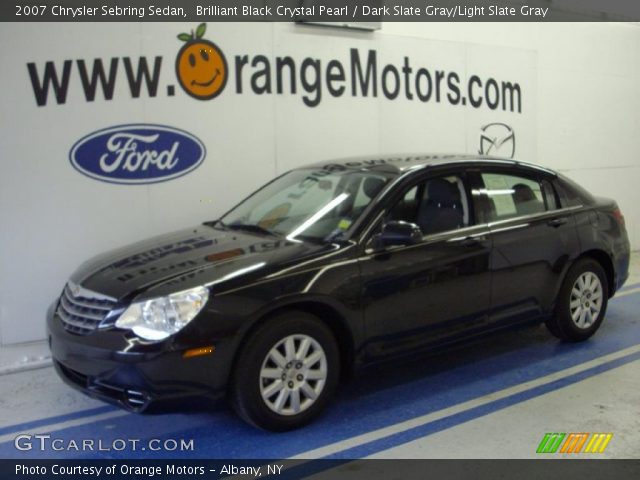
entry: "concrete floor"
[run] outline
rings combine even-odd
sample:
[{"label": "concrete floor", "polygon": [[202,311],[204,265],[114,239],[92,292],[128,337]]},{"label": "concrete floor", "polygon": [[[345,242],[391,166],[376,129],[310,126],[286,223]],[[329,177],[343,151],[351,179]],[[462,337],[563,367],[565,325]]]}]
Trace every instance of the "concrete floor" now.
[{"label": "concrete floor", "polygon": [[[401,366],[379,368],[363,374],[344,387],[325,416],[305,429],[278,435],[257,431],[243,424],[223,404],[214,406],[192,405],[186,411],[174,410],[151,415],[134,415],[89,398],[65,386],[46,363],[46,351],[42,345],[28,345],[18,364],[8,362],[5,350],[5,374],[0,375],[0,458],[80,457],[85,458],[161,458],[163,454],[146,451],[100,452],[20,452],[12,445],[16,434],[47,434],[64,439],[100,438],[107,442],[119,437],[195,439],[195,451],[164,454],[172,458],[411,458],[539,458],[535,451],[545,432],[612,432],[614,436],[601,458],[640,458],[640,329],[637,315],[640,305],[640,254],[633,254],[631,276],[624,290],[611,302],[605,323],[594,338],[581,344],[561,344],[539,325],[497,335],[461,349]],[[42,367],[16,372],[22,364]],[[567,455],[557,454],[545,458],[562,458]],[[593,458],[586,454],[577,457]]]}]

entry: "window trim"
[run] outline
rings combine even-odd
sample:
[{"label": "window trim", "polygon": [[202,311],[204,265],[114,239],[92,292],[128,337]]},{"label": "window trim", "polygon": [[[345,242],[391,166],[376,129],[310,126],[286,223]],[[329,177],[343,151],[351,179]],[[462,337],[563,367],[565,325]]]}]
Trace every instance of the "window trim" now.
[{"label": "window trim", "polygon": [[524,220],[532,220],[543,219],[548,217],[552,217],[556,215],[560,215],[561,216],[571,212],[571,211],[578,210],[584,208],[584,205],[577,205],[575,206],[565,207],[559,209],[536,213],[523,215],[506,219],[498,220],[488,223],[489,228],[493,228],[494,226],[498,226],[516,221],[520,222]]}]

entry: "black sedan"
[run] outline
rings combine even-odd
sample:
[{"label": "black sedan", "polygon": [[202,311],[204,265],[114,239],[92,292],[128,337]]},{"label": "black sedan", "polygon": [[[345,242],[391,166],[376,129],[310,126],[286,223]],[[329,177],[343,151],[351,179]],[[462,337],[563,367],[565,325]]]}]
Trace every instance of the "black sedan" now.
[{"label": "black sedan", "polygon": [[552,334],[565,341],[582,341],[592,336],[603,322],[608,301],[627,279],[630,249],[622,213],[614,200],[597,198],[563,176],[545,168],[514,161],[466,156],[424,156],[389,158],[357,158],[313,165],[290,171],[269,182],[215,222],[157,237],[98,256],[78,268],[48,313],[49,340],[56,369],[65,381],[91,395],[139,412],[155,402],[197,395],[215,397],[226,392],[238,415],[255,426],[272,430],[287,430],[308,423],[323,410],[344,374],[362,366],[404,354],[427,351],[522,323],[545,322]]}]

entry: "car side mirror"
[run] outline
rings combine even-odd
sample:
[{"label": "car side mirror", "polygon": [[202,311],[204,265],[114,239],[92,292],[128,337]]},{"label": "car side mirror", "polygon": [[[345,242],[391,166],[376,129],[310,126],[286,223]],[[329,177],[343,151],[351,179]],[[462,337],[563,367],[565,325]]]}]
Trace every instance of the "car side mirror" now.
[{"label": "car side mirror", "polygon": [[382,232],[373,237],[373,248],[377,250],[392,246],[404,246],[416,244],[422,240],[423,236],[421,229],[416,224],[402,221],[391,221],[383,225]]}]

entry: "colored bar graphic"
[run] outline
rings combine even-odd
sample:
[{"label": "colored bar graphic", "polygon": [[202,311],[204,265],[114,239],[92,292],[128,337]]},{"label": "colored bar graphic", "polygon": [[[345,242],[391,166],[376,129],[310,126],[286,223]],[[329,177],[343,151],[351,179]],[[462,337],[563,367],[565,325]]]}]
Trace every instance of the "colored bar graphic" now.
[{"label": "colored bar graphic", "polygon": [[567,437],[565,441],[560,450],[560,453],[580,453],[582,447],[585,442],[589,436],[589,433],[570,433]]},{"label": "colored bar graphic", "polygon": [[[573,432],[569,433],[546,433],[538,446],[536,453],[561,453],[565,454],[590,453],[603,453],[608,445],[613,436],[613,433],[593,433],[593,434],[582,432]],[[586,442],[586,449],[582,450]]]},{"label": "colored bar graphic", "polygon": [[603,453],[607,446],[613,436],[613,433],[594,433],[586,448],[585,449],[585,453]]},{"label": "colored bar graphic", "polygon": [[536,453],[555,453],[560,445],[566,434],[564,433],[546,433],[539,445]]},{"label": "colored bar graphic", "polygon": [[589,433],[583,433],[581,439],[578,441],[573,453],[580,453],[582,448],[589,436]]}]

